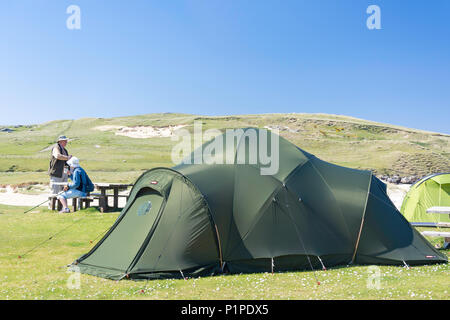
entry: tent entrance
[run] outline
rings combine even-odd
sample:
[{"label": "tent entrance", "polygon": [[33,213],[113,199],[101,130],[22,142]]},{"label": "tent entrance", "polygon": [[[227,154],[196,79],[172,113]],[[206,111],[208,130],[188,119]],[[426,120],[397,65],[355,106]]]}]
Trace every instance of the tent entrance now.
[{"label": "tent entrance", "polygon": [[126,271],[142,246],[142,240],[145,239],[153,228],[157,217],[165,198],[158,192],[148,187],[143,187],[137,194],[132,203],[110,234],[100,244],[97,250],[93,251],[87,259],[86,263],[92,266],[98,266],[107,265],[112,269]]}]

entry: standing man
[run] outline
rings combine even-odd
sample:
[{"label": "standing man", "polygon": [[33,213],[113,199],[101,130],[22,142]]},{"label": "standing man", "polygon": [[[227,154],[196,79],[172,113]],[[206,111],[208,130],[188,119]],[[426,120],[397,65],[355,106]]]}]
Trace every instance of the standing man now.
[{"label": "standing man", "polygon": [[48,173],[50,176],[51,189],[53,194],[55,195],[59,193],[63,190],[63,185],[54,185],[53,182],[67,182],[68,179],[67,166],[66,162],[72,157],[65,148],[69,139],[65,136],[60,136],[57,141],[57,143],[52,149],[51,157],[49,167]]}]

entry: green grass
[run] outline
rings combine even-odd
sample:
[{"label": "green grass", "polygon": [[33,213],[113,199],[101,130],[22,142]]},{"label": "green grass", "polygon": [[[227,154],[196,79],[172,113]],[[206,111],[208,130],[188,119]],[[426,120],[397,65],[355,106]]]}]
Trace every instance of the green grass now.
[{"label": "green grass", "polygon": [[[265,273],[234,275],[224,275],[184,280],[114,281],[81,274],[79,289],[69,289],[68,284],[77,274],[67,271],[65,266],[90,249],[115,220],[118,213],[101,214],[93,208],[70,214],[57,214],[42,208],[23,214],[27,208],[0,205],[0,299],[251,299],[438,299],[449,299],[450,270],[448,264],[444,264],[414,267],[410,269],[390,266],[379,266],[380,278],[380,289],[368,287],[373,266],[357,266],[332,268],[327,270],[291,272],[270,274]],[[62,230],[64,231],[47,241],[48,237]],[[44,244],[27,254],[23,254],[42,243]],[[315,276],[320,281],[320,285],[316,285]]]}]

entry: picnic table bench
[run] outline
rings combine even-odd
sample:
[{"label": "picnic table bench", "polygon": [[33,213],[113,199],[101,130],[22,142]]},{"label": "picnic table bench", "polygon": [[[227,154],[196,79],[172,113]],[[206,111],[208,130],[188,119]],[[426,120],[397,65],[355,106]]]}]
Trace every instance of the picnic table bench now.
[{"label": "picnic table bench", "polygon": [[[91,206],[91,201],[92,203],[95,199],[94,197],[88,195],[88,196],[84,197],[72,198],[72,204],[74,213],[79,207],[79,209],[88,208]],[[57,196],[56,195],[52,195],[48,197],[51,204],[51,210],[56,210],[60,211],[62,208],[62,204],[57,200]]]},{"label": "picnic table bench", "polygon": [[446,222],[436,222],[438,223],[430,222],[412,222],[411,225],[415,227],[420,227],[439,228],[450,228],[450,223]]},{"label": "picnic table bench", "polygon": [[429,208],[425,211],[430,214],[432,213],[443,214],[448,214],[450,217],[450,207],[439,206],[435,206],[430,208]]},{"label": "picnic table bench", "polygon": [[[89,208],[94,200],[98,200],[99,206],[101,212],[106,212],[110,209],[117,210],[119,207],[119,198],[126,198],[127,201],[129,195],[121,194],[118,193],[121,191],[127,190],[133,184],[115,183],[94,183],[95,188],[101,192],[99,193],[90,192],[86,197],[80,197],[72,199],[73,210],[76,211],[78,208],[77,203],[82,210],[83,207]],[[52,210],[56,209],[61,210],[61,206],[60,202],[56,200],[56,195],[53,195],[48,198],[51,202],[51,206]],[[68,183],[62,182],[55,182],[54,185],[61,185],[65,186]],[[113,199],[113,205],[114,206],[110,207],[108,201],[109,197]],[[113,191],[113,194],[108,194],[109,189]]]}]

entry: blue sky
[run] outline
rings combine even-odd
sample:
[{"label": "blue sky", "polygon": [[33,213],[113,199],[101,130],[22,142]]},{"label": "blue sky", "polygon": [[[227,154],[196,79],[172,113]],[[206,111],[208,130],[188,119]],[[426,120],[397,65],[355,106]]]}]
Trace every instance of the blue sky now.
[{"label": "blue sky", "polygon": [[[209,115],[246,114],[284,112],[339,114],[426,130],[450,133],[450,24],[448,20],[450,0],[425,1],[287,0],[280,1],[232,0],[143,1],[57,0],[18,0],[0,2],[0,124],[38,123],[56,119],[75,119],[83,117],[108,117],[160,112],[179,112]],[[70,30],[66,27],[67,7],[74,4],[81,8],[81,30]],[[381,30],[368,30],[366,8],[373,3],[381,8]]]}]

